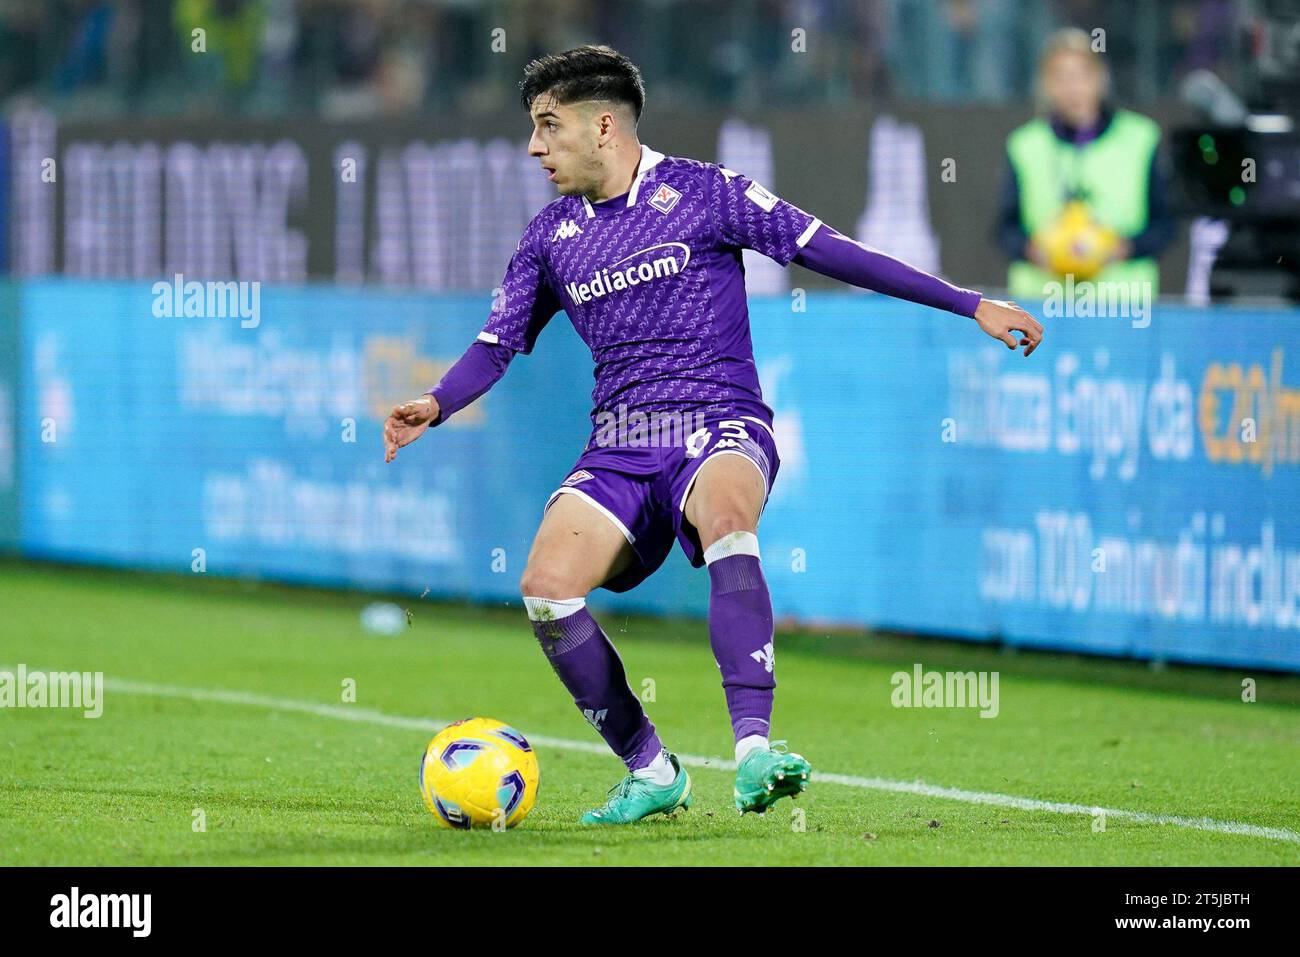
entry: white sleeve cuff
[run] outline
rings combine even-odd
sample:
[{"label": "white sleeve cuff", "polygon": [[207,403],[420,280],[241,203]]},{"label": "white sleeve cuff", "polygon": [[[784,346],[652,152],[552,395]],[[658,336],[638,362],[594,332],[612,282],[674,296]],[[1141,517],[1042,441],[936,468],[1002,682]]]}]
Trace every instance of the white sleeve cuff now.
[{"label": "white sleeve cuff", "polygon": [[814,217],[806,228],[796,241],[796,246],[802,249],[810,240],[822,223],[818,218]]}]

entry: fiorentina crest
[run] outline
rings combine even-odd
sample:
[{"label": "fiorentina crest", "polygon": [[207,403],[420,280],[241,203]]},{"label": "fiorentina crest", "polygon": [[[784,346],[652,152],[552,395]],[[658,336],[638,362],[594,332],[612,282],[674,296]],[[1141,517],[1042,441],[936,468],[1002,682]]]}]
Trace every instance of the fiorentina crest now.
[{"label": "fiorentina crest", "polygon": [[662,213],[667,214],[672,210],[680,199],[682,194],[665,183],[657,188],[649,204]]}]

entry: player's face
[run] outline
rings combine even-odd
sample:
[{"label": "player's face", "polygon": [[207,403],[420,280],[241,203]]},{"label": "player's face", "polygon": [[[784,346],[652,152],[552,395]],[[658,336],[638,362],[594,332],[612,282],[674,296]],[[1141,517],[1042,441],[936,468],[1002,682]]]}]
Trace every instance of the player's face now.
[{"label": "player's face", "polygon": [[1065,50],[1053,56],[1045,66],[1043,77],[1044,89],[1053,111],[1075,125],[1092,121],[1098,113],[1103,93],[1103,77],[1100,69],[1083,54]]},{"label": "player's face", "polygon": [[584,104],[559,104],[551,97],[539,96],[534,102],[530,111],[534,127],[529,144],[529,155],[539,158],[541,165],[562,195],[577,195],[591,192],[599,186],[603,178],[598,149],[599,124],[597,111],[584,108]]}]

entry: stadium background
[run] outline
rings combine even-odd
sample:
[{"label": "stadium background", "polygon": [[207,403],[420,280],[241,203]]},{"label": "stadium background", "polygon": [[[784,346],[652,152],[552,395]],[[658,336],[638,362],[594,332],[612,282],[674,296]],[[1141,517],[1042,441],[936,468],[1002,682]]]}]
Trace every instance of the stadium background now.
[{"label": "stadium background", "polygon": [[[1050,30],[1068,23],[1105,30],[1117,98],[1173,131],[1199,121],[1178,84],[1193,69],[1212,68],[1247,92],[1259,62],[1240,42],[1269,4],[1218,2],[732,2],[728,3],[142,2],[8,3],[0,7],[0,91],[6,106],[0,162],[0,542],[25,558],[312,583],[490,603],[511,602],[542,504],[576,456],[586,435],[589,358],[562,316],[487,398],[384,468],[378,426],[393,402],[428,389],[475,335],[521,228],[552,193],[524,152],[527,129],[513,93],[522,63],[535,54],[594,39],[612,43],[643,64],[651,94],[641,138],[660,151],[725,162],[844,231],[962,284],[996,292],[1006,266],[991,237],[1008,133],[1031,114],[1036,51]],[[1300,671],[1300,374],[1295,369],[1300,310],[1273,295],[1209,304],[1189,239],[1195,216],[1188,210],[1161,261],[1162,297],[1150,315],[1050,318],[1046,347],[1024,367],[954,317],[838,288],[812,273],[746,258],[756,352],[784,462],[760,535],[778,616],[788,622],[904,631],[1145,658]],[[261,283],[258,320],[156,316],[154,283],[173,277]],[[592,598],[597,608],[703,615],[707,591],[679,555],[633,594]],[[807,30],[807,53],[788,55],[793,29]],[[206,23],[206,52],[191,51],[193,25]]]}]

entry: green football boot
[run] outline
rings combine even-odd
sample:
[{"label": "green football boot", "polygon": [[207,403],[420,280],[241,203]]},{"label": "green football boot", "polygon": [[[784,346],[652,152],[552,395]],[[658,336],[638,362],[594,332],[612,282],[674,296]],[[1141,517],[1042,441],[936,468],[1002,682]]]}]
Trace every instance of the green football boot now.
[{"label": "green football boot", "polygon": [[734,790],[735,807],[742,813],[749,812],[763,813],[780,798],[786,796],[795,797],[806,788],[812,769],[810,763],[800,755],[788,752],[784,741],[778,741],[769,749],[755,748],[741,760],[737,768]]},{"label": "green football boot", "polygon": [[657,813],[671,814],[679,808],[689,809],[693,800],[690,778],[675,756],[669,753],[668,757],[677,774],[670,785],[657,785],[629,774],[617,785],[610,790],[607,802],[600,808],[587,811],[580,819],[581,824],[625,824],[634,822]]}]

